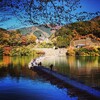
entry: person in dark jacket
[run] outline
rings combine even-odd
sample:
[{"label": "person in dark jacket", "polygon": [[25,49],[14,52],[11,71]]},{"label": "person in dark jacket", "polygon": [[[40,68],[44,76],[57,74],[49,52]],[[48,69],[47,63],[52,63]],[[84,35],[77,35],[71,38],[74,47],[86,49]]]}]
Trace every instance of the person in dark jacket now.
[{"label": "person in dark jacket", "polygon": [[40,62],[39,61],[38,66],[42,66],[42,62]]},{"label": "person in dark jacket", "polygon": [[53,64],[52,64],[49,66],[52,71],[53,68]]}]

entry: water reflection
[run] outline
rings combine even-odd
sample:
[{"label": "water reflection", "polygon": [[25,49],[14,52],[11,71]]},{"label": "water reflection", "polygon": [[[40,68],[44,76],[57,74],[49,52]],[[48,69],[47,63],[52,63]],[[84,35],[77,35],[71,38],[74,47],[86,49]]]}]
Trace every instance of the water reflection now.
[{"label": "water reflection", "polygon": [[17,83],[16,80],[9,77],[6,77],[8,78],[4,78],[1,82],[0,80],[0,100],[77,100],[77,97],[71,97],[67,95],[67,90],[63,89],[60,89],[53,85],[52,85],[49,83],[38,80],[34,80],[34,81],[24,78],[20,78],[20,79]]},{"label": "water reflection", "polygon": [[28,63],[31,61],[32,57],[12,57],[14,58],[4,56],[0,58],[0,100],[76,100],[79,98],[75,96],[71,97],[72,96],[68,95],[68,90],[65,88],[59,88],[55,85],[51,84],[50,81],[47,81],[40,76],[35,72],[31,70],[28,69]]},{"label": "water reflection", "polygon": [[19,77],[25,77],[34,78],[36,74],[36,72],[34,72],[28,69],[27,66],[27,65],[31,58],[28,59],[27,57],[21,57],[23,58],[17,57],[13,58],[15,57],[12,58],[7,56],[4,56],[4,57],[0,59],[0,76],[1,78],[6,77],[9,75],[9,76],[18,80],[21,78]]},{"label": "water reflection", "polygon": [[55,56],[57,57],[46,57],[43,62],[44,67],[45,66],[50,66],[48,65],[53,64],[54,66],[54,70],[55,70],[65,75],[67,75],[71,78],[75,79],[81,82],[97,89],[100,89],[100,57],[71,57],[73,56],[69,57],[59,57]]}]

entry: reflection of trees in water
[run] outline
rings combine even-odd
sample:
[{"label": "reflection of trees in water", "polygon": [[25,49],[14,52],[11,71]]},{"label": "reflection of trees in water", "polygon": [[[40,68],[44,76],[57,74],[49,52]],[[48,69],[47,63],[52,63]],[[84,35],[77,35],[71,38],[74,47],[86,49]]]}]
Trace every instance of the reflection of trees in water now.
[{"label": "reflection of trees in water", "polygon": [[22,77],[25,77],[34,79],[35,77],[35,75],[37,75],[35,72],[28,69],[28,64],[31,60],[33,57],[26,57],[28,56],[24,57],[15,57],[3,56],[2,58],[1,56],[0,63],[0,78],[3,78],[7,76],[8,75],[12,78],[17,79],[15,80],[19,80],[21,76]]},{"label": "reflection of trees in water", "polygon": [[98,70],[95,69],[91,71],[91,79],[90,77],[91,81],[91,86],[100,90],[100,68],[98,68]]},{"label": "reflection of trees in water", "polygon": [[35,79],[33,78],[37,75],[36,72],[30,70],[26,67],[14,66],[11,64],[9,64],[8,67],[4,67],[4,66],[0,68],[0,78],[3,78],[7,76],[8,75],[12,78],[16,79],[15,78],[18,80],[21,78],[19,77],[25,77]]},{"label": "reflection of trees in water", "polygon": [[11,60],[9,56],[0,56],[0,67],[5,66],[7,67],[9,63],[10,65],[11,61]]},{"label": "reflection of trees in water", "polygon": [[23,67],[27,65],[28,65],[28,64],[31,60],[33,57],[31,56],[27,56],[19,57],[21,56],[17,57],[13,57],[5,56],[0,56],[0,67],[4,66],[8,67],[7,66],[12,63],[13,66],[23,66]]},{"label": "reflection of trees in water", "polygon": [[86,76],[87,74],[87,76],[92,74],[92,70],[98,70],[100,62],[99,64],[99,61],[100,57],[84,57],[80,56],[82,57],[77,56],[77,57],[70,56],[69,58],[69,55],[66,59],[66,57],[55,57],[57,58],[53,57],[53,59],[48,58],[43,61],[43,65],[48,66],[51,64],[54,64],[54,70],[55,70],[63,74],[68,75],[71,77],[74,76],[72,77],[76,77],[80,75],[84,76],[85,75]]},{"label": "reflection of trees in water", "polygon": [[73,68],[74,67],[80,69],[83,67],[83,68],[87,68],[87,70],[90,69],[92,69],[100,66],[98,66],[100,63],[99,61],[100,57],[84,57],[80,56],[82,57],[67,57],[68,65]]},{"label": "reflection of trees in water", "polygon": [[71,78],[73,78],[86,84],[94,87],[99,87],[100,85],[100,78],[99,80],[100,72],[100,65],[99,67],[100,61],[99,63],[100,57],[76,57],[70,56],[72,57],[69,57],[65,58],[67,57],[62,57],[62,59],[58,57],[55,59],[54,58],[51,60],[46,59],[46,66],[48,63],[48,66],[50,61],[51,64],[55,61],[54,71],[56,68],[56,71],[65,75],[67,75]]},{"label": "reflection of trees in water", "polygon": [[[73,78],[77,79],[77,80],[82,82],[92,87],[96,88],[100,87],[100,70],[99,61],[98,61],[100,58],[100,57],[77,57],[79,58],[75,57],[77,58],[74,57],[76,59],[72,59],[73,57],[69,57],[68,63],[70,67],[70,77]],[[70,61],[71,58],[71,62]]]},{"label": "reflection of trees in water", "polygon": [[6,77],[8,72],[7,73],[7,68],[3,66],[4,67],[0,68],[0,78]]},{"label": "reflection of trees in water", "polygon": [[100,57],[98,57],[98,62],[99,62],[98,66],[100,66]]}]

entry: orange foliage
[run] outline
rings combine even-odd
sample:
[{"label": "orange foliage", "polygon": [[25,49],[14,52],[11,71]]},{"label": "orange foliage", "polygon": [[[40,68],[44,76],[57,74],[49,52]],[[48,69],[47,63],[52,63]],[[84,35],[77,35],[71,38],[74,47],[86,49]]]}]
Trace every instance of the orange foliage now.
[{"label": "orange foliage", "polygon": [[6,65],[10,64],[11,62],[11,60],[9,56],[3,56],[3,64]]},{"label": "orange foliage", "polygon": [[11,47],[9,46],[5,46],[3,49],[3,55],[10,55]]},{"label": "orange foliage", "polygon": [[26,44],[27,43],[27,39],[26,36],[22,36],[21,38],[21,42],[22,44]]}]

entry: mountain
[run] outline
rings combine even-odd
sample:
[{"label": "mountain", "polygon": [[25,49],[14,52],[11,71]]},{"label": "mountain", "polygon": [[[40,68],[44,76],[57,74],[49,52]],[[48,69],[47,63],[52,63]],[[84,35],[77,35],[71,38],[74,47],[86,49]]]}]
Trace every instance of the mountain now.
[{"label": "mountain", "polygon": [[82,21],[69,24],[62,27],[53,34],[50,36],[50,38],[54,43],[56,46],[61,47],[65,47],[70,45],[70,41],[75,40],[76,38],[76,40],[84,38],[85,40],[88,36],[89,37],[94,41],[99,41],[100,43],[100,16],[98,16],[92,19],[93,20],[86,21]]},{"label": "mountain", "polygon": [[41,37],[39,36],[45,37],[49,37],[51,33],[51,29],[48,27],[46,27],[42,25],[40,26],[35,26],[29,27],[18,29],[18,32],[19,30],[21,34],[33,34],[37,37]]},{"label": "mountain", "polygon": [[84,36],[85,35],[92,34],[97,37],[100,38],[100,16],[98,16],[89,21],[85,21],[77,22],[64,26],[65,28],[71,30],[71,31],[74,30],[79,34]]},{"label": "mountain", "polygon": [[37,37],[40,37],[41,36],[46,38],[50,36],[51,34],[56,32],[56,29],[57,31],[60,27],[60,26],[49,24],[44,24],[46,25],[42,25],[29,27],[18,29],[16,30],[20,31],[21,34],[33,34]]},{"label": "mountain", "polygon": [[93,21],[100,21],[100,16],[98,16],[92,19],[90,20]]},{"label": "mountain", "polygon": [[0,29],[0,34],[7,33],[5,34],[11,33],[5,29],[1,28]]}]

